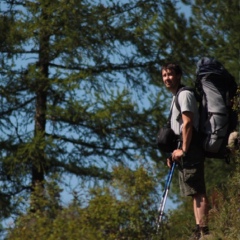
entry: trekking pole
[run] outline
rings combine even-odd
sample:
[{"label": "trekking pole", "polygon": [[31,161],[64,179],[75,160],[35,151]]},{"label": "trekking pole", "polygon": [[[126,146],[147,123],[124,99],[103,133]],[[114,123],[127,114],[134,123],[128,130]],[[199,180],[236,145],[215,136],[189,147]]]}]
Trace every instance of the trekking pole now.
[{"label": "trekking pole", "polygon": [[165,185],[165,188],[163,194],[158,211],[157,224],[157,234],[159,229],[161,222],[162,224],[162,220],[164,213],[164,209],[166,202],[167,197],[169,189],[170,189],[170,184],[172,179],[173,173],[176,165],[176,161],[175,163],[174,161],[169,172],[167,178]]}]

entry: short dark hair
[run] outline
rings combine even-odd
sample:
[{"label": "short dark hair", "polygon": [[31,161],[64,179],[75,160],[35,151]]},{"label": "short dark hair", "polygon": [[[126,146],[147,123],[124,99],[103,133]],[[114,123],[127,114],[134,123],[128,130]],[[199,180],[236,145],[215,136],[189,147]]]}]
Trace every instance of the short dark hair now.
[{"label": "short dark hair", "polygon": [[169,69],[174,70],[176,74],[178,74],[182,75],[182,70],[179,64],[175,63],[168,63],[164,65],[163,65],[161,69],[161,74],[163,70]]}]

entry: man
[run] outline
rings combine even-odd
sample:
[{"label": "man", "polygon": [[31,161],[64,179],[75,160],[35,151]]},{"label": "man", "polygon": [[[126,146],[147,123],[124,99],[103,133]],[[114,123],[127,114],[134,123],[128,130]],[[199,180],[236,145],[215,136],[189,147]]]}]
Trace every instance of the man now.
[{"label": "man", "polygon": [[207,225],[207,218],[208,208],[204,175],[204,154],[202,148],[196,142],[197,137],[194,133],[196,128],[198,130],[198,112],[197,103],[193,92],[188,90],[181,91],[178,96],[178,100],[181,110],[179,113],[174,100],[178,90],[182,87],[181,83],[182,71],[180,66],[174,63],[170,63],[162,67],[161,72],[163,81],[167,89],[173,94],[173,98],[171,106],[172,112],[171,119],[171,127],[175,133],[178,135],[181,142],[181,146],[179,149],[175,149],[172,153],[171,159],[167,158],[167,163],[168,167],[171,167],[172,161],[176,161],[179,169],[179,182],[181,194],[184,196],[191,196],[193,201],[193,208],[196,224],[195,234],[193,239],[205,239],[209,233]]}]

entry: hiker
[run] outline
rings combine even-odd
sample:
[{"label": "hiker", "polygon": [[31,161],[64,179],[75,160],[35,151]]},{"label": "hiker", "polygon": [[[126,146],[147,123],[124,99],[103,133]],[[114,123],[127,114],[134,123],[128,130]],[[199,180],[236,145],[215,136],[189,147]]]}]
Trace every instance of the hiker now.
[{"label": "hiker", "polygon": [[163,83],[166,87],[173,95],[171,107],[172,112],[170,121],[171,125],[171,128],[178,137],[181,143],[180,148],[173,151],[170,158],[167,159],[167,164],[170,168],[173,160],[176,162],[179,170],[179,182],[181,195],[186,196],[191,196],[193,201],[193,208],[196,224],[196,228],[193,240],[194,239],[206,239],[209,234],[207,223],[208,206],[204,176],[204,153],[200,144],[197,144],[197,136],[194,129],[198,129],[199,120],[197,103],[193,92],[186,90],[180,92],[178,97],[181,113],[178,110],[175,105],[174,98],[178,91],[183,85],[181,85],[182,69],[177,63],[168,63],[162,67],[161,71]]}]

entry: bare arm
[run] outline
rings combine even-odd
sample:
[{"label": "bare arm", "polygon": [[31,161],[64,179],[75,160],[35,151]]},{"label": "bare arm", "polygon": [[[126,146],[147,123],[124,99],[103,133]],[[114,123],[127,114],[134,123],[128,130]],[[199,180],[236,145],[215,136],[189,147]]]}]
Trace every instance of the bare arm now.
[{"label": "bare arm", "polygon": [[188,151],[189,146],[192,139],[193,127],[193,113],[191,112],[184,112],[182,115],[183,124],[182,133],[183,142],[182,145],[182,150],[186,152]]},{"label": "bare arm", "polygon": [[[182,149],[177,149],[173,151],[172,155],[172,159],[173,161],[180,160],[182,156],[183,158],[184,152],[187,152],[192,138],[193,128],[193,113],[191,112],[183,112],[182,115],[183,124],[182,131]],[[169,159],[167,162],[168,166],[170,166],[169,163]]]}]

